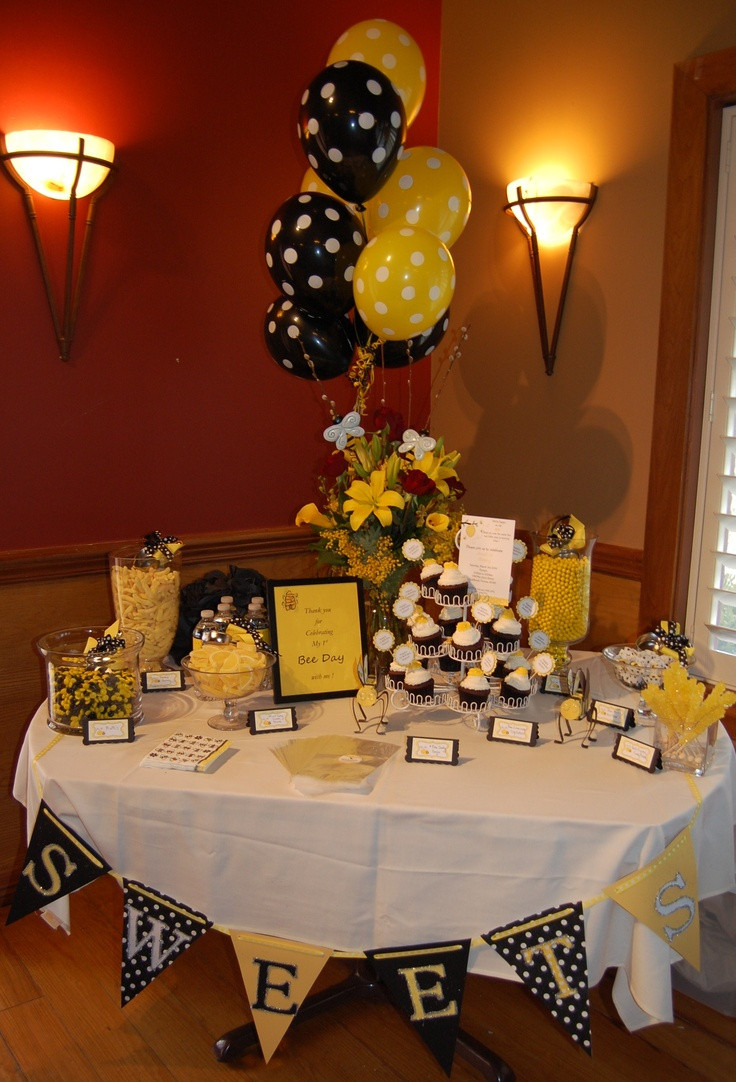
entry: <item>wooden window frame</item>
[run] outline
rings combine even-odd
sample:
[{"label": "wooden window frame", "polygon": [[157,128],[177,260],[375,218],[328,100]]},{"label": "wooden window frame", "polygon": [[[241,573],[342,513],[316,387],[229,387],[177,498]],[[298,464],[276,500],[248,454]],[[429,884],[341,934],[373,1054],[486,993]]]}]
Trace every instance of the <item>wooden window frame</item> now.
[{"label": "wooden window frame", "polygon": [[698,472],[698,459],[704,402],[722,108],[736,102],[736,47],[675,65],[674,78],[658,359],[639,620],[640,631],[653,626],[664,617],[685,622]]}]

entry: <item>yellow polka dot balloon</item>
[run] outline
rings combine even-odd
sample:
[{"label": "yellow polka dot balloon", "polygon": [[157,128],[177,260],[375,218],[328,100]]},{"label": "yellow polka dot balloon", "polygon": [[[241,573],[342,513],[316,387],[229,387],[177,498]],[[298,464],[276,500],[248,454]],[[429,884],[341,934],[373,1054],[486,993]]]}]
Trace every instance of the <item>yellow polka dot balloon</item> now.
[{"label": "yellow polka dot balloon", "polygon": [[448,249],[436,236],[424,229],[408,227],[389,227],[370,241],[362,251],[356,264],[353,285],[355,304],[361,318],[368,328],[382,339],[394,341],[408,339],[424,333],[436,324],[450,304],[455,289],[455,272],[452,257]]},{"label": "yellow polka dot balloon", "polygon": [[328,65],[343,60],[360,60],[380,70],[389,78],[404,104],[407,126],[412,123],[420,109],[426,89],[426,71],[422,53],[413,38],[397,24],[383,19],[369,19],[356,24],[342,34],[329,53]]},{"label": "yellow polka dot balloon", "polygon": [[451,155],[440,149],[432,147],[418,147],[400,150],[395,168],[376,196],[367,203],[367,226],[369,236],[378,234],[391,225],[418,226],[436,235],[449,248],[462,233],[469,216],[471,207],[471,192],[467,176],[458,162]]}]

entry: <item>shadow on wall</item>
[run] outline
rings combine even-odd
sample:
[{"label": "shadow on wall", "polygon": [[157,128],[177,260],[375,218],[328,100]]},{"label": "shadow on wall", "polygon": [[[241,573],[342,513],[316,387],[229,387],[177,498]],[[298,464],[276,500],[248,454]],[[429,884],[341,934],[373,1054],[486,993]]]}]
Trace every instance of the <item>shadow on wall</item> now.
[{"label": "shadow on wall", "polygon": [[[631,440],[622,419],[606,408],[585,404],[601,370],[605,329],[605,304],[596,280],[581,267],[574,267],[574,294],[568,295],[555,374],[550,377],[545,374],[531,289],[526,297],[510,295],[499,277],[495,296],[477,300],[469,316],[472,338],[486,344],[487,366],[458,366],[458,376],[477,416],[474,440],[464,453],[463,479],[477,508],[493,509],[493,514],[515,519],[521,528],[538,529],[552,515],[573,512],[593,529],[616,513],[629,489],[633,456]],[[505,282],[520,282],[521,269],[507,276]]]}]

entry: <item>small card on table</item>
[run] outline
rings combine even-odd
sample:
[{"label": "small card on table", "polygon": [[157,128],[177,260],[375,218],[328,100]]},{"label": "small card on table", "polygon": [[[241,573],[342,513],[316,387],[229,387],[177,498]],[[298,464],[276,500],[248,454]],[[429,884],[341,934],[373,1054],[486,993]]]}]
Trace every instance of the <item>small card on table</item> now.
[{"label": "small card on table", "polygon": [[487,737],[489,741],[507,742],[532,746],[536,745],[539,734],[539,725],[534,722],[500,716],[494,716],[490,719]]},{"label": "small card on table", "polygon": [[129,717],[125,717],[110,719],[97,719],[84,717],[82,721],[83,745],[133,742],[135,738],[133,719]]},{"label": "small card on table", "polygon": [[662,767],[660,749],[643,742],[627,736],[623,733],[619,733],[616,737],[611,757],[641,768],[651,773]]},{"label": "small card on table", "polygon": [[286,707],[279,709],[264,709],[248,711],[247,715],[249,731],[253,735],[269,732],[280,731],[289,731],[298,730],[295,707]]},{"label": "small card on table", "polygon": [[412,736],[407,736],[406,762],[436,763],[454,766],[458,764],[459,752],[459,739],[435,738]]}]

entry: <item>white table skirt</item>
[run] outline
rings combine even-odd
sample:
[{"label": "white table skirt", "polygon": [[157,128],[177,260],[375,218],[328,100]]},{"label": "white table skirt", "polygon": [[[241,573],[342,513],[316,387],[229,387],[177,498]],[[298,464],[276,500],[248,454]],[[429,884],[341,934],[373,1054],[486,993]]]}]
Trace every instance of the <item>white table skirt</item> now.
[{"label": "white table skirt", "polygon": [[[174,729],[210,732],[205,723],[217,704],[199,702],[189,691],[145,695],[145,717],[132,744],[86,747],[74,736],[54,737],[43,705],[29,726],[17,768],[13,795],[27,807],[29,834],[41,798],[124,877],[139,881],[205,913],[215,924],[351,951],[478,935],[552,906],[595,898],[603,888],[648,863],[690,822],[697,803],[685,776],[671,771],[652,775],[611,758],[614,730],[600,727],[596,744],[582,750],[580,738],[556,745],[555,697],[538,693],[518,716],[540,722],[540,744],[529,747],[490,742],[449,709],[390,711],[386,740],[398,745],[369,795],[334,793],[311,797],[297,792],[270,748],[293,738],[355,731],[349,698],[296,704],[299,733],[229,733],[237,752],[210,775],[142,768],[141,757]],[[628,1029],[672,1019],[670,965],[680,957],[649,929],[608,899],[585,910],[589,982],[593,987],[609,966],[620,968],[613,990],[617,1008]],[[736,768],[732,743],[721,727],[712,766],[696,783],[703,803],[693,829],[701,899],[733,889]],[[406,763],[404,753],[407,734],[460,738],[460,764],[456,767]],[[600,658],[587,659],[595,697],[636,705],[637,700],[609,678]],[[486,945],[471,949],[471,971],[514,980],[513,970]],[[68,924],[68,902],[60,902],[55,911]],[[632,732],[638,739],[651,739],[651,728]],[[268,706],[265,693],[248,706]]]}]

